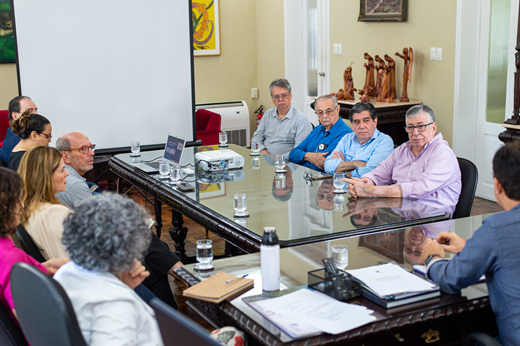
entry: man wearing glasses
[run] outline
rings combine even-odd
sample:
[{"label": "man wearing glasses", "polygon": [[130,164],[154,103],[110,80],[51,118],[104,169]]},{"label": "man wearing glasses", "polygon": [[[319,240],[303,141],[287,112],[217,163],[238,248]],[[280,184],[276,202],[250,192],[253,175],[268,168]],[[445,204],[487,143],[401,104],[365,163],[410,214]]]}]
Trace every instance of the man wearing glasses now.
[{"label": "man wearing glasses", "polygon": [[255,132],[252,138],[252,142],[257,142],[261,153],[274,156],[279,155],[288,155],[293,148],[302,142],[311,131],[311,126],[305,115],[296,109],[291,104],[292,98],[291,87],[289,83],[286,79],[277,79],[270,84],[270,89],[271,97],[275,107],[268,110],[263,117],[258,128]]},{"label": "man wearing glasses", "polygon": [[321,124],[315,128],[298,146],[291,151],[289,157],[290,161],[316,170],[323,170],[325,161],[327,157],[336,147],[339,141],[347,134],[353,131],[339,116],[339,107],[336,97],[332,95],[324,95],[317,98],[315,105],[315,110]]},{"label": "man wearing glasses", "polygon": [[344,179],[348,183],[348,191],[355,197],[400,197],[411,199],[433,200],[444,207],[446,211],[453,214],[461,192],[461,175],[459,165],[455,155],[440,133],[436,133],[435,115],[429,107],[424,105],[418,105],[409,109],[406,114],[406,129],[410,140],[394,150],[390,156],[379,164],[375,169],[359,178]]},{"label": "man wearing glasses", "polygon": [[63,135],[56,141],[56,147],[61,153],[65,164],[65,168],[69,174],[67,178],[66,190],[56,195],[62,203],[72,210],[81,202],[86,199],[92,197],[92,192],[83,175],[93,168],[94,159],[93,159],[95,147],[85,135],[78,132],[71,132]]}]

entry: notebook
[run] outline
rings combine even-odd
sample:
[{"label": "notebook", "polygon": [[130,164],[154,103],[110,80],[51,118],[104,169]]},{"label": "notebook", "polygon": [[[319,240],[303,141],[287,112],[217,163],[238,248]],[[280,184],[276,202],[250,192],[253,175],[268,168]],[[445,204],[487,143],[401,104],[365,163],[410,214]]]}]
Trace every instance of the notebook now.
[{"label": "notebook", "polygon": [[[180,166],[180,164],[185,146],[186,139],[180,136],[169,133],[166,143],[165,149],[163,155],[162,162],[167,162],[175,168]],[[147,173],[155,173],[159,171],[159,166],[160,162],[155,162],[134,164],[136,165],[133,166]]]},{"label": "notebook", "polygon": [[236,276],[222,272],[220,272],[207,279],[187,289],[183,292],[183,296],[202,300],[218,304],[223,301],[233,298],[242,293],[254,287],[254,280],[252,279],[243,278],[226,284],[226,281],[237,279]]}]

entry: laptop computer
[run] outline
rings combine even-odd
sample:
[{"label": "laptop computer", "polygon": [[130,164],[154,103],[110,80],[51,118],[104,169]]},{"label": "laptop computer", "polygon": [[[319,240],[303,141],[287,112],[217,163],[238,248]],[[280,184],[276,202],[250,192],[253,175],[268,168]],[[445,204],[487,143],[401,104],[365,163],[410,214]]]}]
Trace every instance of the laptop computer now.
[{"label": "laptop computer", "polygon": [[180,136],[169,133],[168,136],[165,147],[162,160],[153,162],[136,164],[133,166],[147,173],[157,173],[159,170],[159,164],[162,162],[168,162],[171,166],[175,167],[179,167],[185,147],[186,139]]},{"label": "laptop computer", "polygon": [[194,322],[157,298],[153,298],[149,303],[155,312],[156,317],[165,346],[191,345],[204,346],[222,346],[222,344],[210,338],[209,333]]}]

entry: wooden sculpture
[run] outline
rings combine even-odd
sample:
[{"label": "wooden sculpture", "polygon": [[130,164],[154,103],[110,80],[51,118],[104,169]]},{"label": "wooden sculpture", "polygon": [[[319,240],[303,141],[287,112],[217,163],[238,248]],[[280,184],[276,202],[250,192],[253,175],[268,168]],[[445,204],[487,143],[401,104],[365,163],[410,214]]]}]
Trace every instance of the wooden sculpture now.
[{"label": "wooden sculpture", "polygon": [[366,72],[366,76],[364,90],[365,88],[365,94],[366,94],[368,90],[368,96],[375,96],[375,92],[374,71],[374,66],[375,68],[374,60],[369,54],[365,52],[364,54],[364,58],[368,60],[364,65],[367,71]]},{"label": "wooden sculpture", "polygon": [[375,93],[378,98],[379,98],[379,93],[381,86],[381,78],[379,74],[379,71],[382,69],[386,71],[386,66],[384,61],[379,55],[375,55],[374,59],[379,63],[379,65],[374,67],[377,71]]},{"label": "wooden sculpture", "polygon": [[386,54],[385,54],[384,58],[388,63],[387,70],[386,70],[389,75],[388,77],[390,86],[389,89],[389,93],[387,97],[392,99],[392,103],[396,97],[396,93],[395,72],[395,62],[393,58]]},{"label": "wooden sculpture", "polygon": [[403,91],[400,100],[402,102],[408,102],[409,100],[407,93],[407,83],[411,81],[412,67],[413,61],[413,51],[411,47],[408,48],[404,47],[403,50],[403,54],[396,52],[395,56],[396,55],[404,60],[403,77]]},{"label": "wooden sculpture", "polygon": [[352,67],[351,67],[354,63],[355,62],[351,62],[351,66],[347,67],[344,73],[344,90],[347,95],[345,95],[345,99],[350,100],[354,100],[354,91],[358,91],[356,90],[358,89],[354,88],[354,84],[352,76]]},{"label": "wooden sculpture", "polygon": [[[387,100],[388,98],[390,82],[389,78],[390,74],[384,69],[379,69],[378,72],[378,82],[379,80],[381,85],[379,91],[379,92],[377,96],[377,101],[380,102]],[[393,99],[392,101],[389,102],[393,102]]]}]

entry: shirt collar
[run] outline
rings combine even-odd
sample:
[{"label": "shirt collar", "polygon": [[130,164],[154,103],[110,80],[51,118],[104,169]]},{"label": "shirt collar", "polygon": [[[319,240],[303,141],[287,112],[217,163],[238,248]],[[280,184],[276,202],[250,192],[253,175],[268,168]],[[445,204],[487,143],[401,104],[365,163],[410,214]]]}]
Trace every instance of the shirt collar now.
[{"label": "shirt collar", "polygon": [[[432,140],[425,144],[425,145],[421,153],[425,151],[428,147],[437,142],[443,140],[443,137],[441,133],[436,133],[436,134]],[[407,148],[411,151],[412,145],[410,141],[410,139],[406,144]]]},{"label": "shirt collar", "polygon": [[[282,120],[282,121],[287,118],[290,119],[292,118],[292,113],[293,115],[294,106],[293,108],[292,104],[288,112]],[[277,112],[278,109],[276,107],[276,110],[273,115],[273,117],[274,117],[279,119]]]},{"label": "shirt collar", "polygon": [[8,234],[4,237],[0,237],[0,246],[6,247],[9,248],[15,248],[15,244],[14,243]]},{"label": "shirt collar", "polygon": [[79,179],[86,181],[86,179],[79,174],[73,167],[66,165],[65,164],[65,168],[70,175]]},{"label": "shirt collar", "polygon": [[[380,131],[376,128],[371,138],[364,144],[362,145],[365,145],[376,139],[379,135]],[[354,132],[354,139],[359,145],[359,142],[356,134]]]}]

